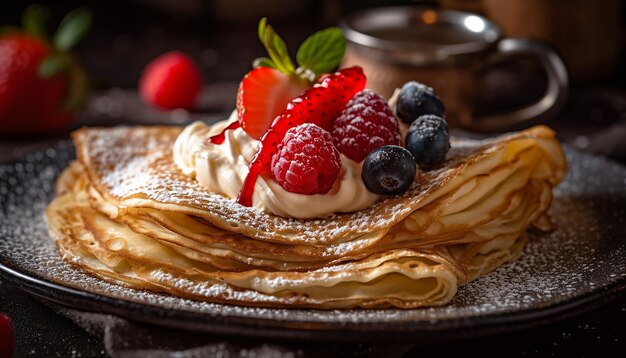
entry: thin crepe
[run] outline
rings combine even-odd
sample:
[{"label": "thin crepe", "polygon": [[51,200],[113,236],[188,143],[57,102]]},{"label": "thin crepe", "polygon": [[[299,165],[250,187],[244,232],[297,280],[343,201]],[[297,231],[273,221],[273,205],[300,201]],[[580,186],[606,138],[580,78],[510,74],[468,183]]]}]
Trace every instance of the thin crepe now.
[{"label": "thin crepe", "polygon": [[532,225],[542,229],[549,228],[546,213],[552,198],[552,188],[563,178],[566,168],[565,158],[553,132],[541,125],[525,131],[485,141],[454,141],[447,161],[437,170],[420,173],[411,189],[403,195],[386,199],[363,211],[312,220],[296,220],[271,215],[252,208],[241,207],[232,200],[209,192],[179,172],[172,161],[171,148],[180,129],[168,127],[123,127],[111,129],[81,129],[73,134],[79,159],[58,179],[59,194],[46,213],[60,251],[69,262],[102,278],[131,286],[166,292],[196,299],[249,305],[330,308],[394,306],[404,308],[444,304],[452,298],[458,287],[518,257],[528,239],[525,231]]}]

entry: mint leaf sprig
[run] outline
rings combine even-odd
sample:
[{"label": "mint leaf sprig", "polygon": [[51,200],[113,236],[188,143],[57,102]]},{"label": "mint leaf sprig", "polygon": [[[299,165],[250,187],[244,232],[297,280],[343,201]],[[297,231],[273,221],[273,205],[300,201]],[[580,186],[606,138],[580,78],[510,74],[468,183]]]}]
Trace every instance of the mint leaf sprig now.
[{"label": "mint leaf sprig", "polygon": [[271,64],[274,66],[269,66],[277,69],[282,72],[287,74],[294,73],[295,69],[290,57],[285,43],[282,39],[267,22],[267,18],[262,18],[259,23],[258,32],[259,38],[266,49],[270,57],[266,63]]},{"label": "mint leaf sprig", "polygon": [[295,75],[312,84],[321,75],[329,72],[338,67],[344,55],[346,44],[343,34],[339,28],[335,27],[330,27],[317,32],[308,37],[298,48],[296,57],[298,68],[295,67],[290,57],[284,41],[267,22],[267,18],[262,18],[259,23],[258,34],[261,41],[268,53],[269,57],[263,57],[255,59],[253,63],[253,67],[269,67],[274,68],[288,75]]}]

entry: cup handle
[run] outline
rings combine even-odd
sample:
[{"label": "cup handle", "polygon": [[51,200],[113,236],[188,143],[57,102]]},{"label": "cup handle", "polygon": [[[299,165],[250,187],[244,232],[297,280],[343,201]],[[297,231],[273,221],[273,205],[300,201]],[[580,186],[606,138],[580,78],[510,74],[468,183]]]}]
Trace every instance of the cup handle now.
[{"label": "cup handle", "polygon": [[497,51],[488,58],[488,63],[498,62],[524,55],[535,57],[546,71],[548,83],[543,97],[523,108],[506,113],[474,118],[468,126],[472,129],[483,131],[499,131],[519,127],[527,122],[536,122],[549,117],[559,112],[563,107],[566,101],[568,93],[568,74],[564,63],[559,55],[549,46],[543,42],[531,39],[511,38],[502,40],[498,43]]}]

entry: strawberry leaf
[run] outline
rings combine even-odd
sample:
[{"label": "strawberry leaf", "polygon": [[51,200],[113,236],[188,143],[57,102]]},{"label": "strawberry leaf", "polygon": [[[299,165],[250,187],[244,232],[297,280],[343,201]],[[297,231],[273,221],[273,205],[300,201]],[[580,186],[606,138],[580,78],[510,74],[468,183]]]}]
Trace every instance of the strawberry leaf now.
[{"label": "strawberry leaf", "polygon": [[292,60],[291,60],[285,43],[269,24],[267,24],[267,18],[262,18],[259,24],[258,33],[261,41],[268,53],[270,58],[275,65],[275,68],[286,74],[292,74],[295,70]]},{"label": "strawberry leaf", "polygon": [[256,58],[253,62],[253,68],[262,67],[276,68],[276,66],[274,62],[270,59],[266,57],[259,57],[261,58]]},{"label": "strawberry leaf", "polygon": [[56,52],[51,54],[47,57],[43,59],[39,65],[38,69],[38,73],[41,78],[46,79],[50,78],[54,76],[67,70],[70,66],[70,60],[67,54],[61,53]]},{"label": "strawberry leaf", "polygon": [[50,15],[49,10],[41,5],[34,4],[27,7],[24,12],[22,16],[22,27],[24,31],[34,36],[43,38],[47,38],[48,34],[46,29],[46,25],[49,19]]},{"label": "strawberry leaf", "polygon": [[69,111],[82,107],[86,100],[89,88],[87,76],[84,70],[74,59],[70,59],[70,65],[68,69],[69,81],[67,94],[63,103],[62,104],[62,110]]},{"label": "strawberry leaf", "polygon": [[86,34],[91,25],[92,19],[91,9],[83,8],[78,9],[74,10],[66,15],[61,22],[58,29],[53,38],[53,43],[55,48],[60,51],[67,51],[79,42]]},{"label": "strawberry leaf", "polygon": [[338,67],[345,53],[346,43],[343,34],[339,28],[335,27],[330,27],[315,33],[307,38],[300,46],[297,53],[297,61],[300,66],[310,70],[317,75],[330,72]]},{"label": "strawberry leaf", "polygon": [[20,29],[14,26],[0,26],[0,36],[2,36],[14,33],[19,33],[20,31]]}]

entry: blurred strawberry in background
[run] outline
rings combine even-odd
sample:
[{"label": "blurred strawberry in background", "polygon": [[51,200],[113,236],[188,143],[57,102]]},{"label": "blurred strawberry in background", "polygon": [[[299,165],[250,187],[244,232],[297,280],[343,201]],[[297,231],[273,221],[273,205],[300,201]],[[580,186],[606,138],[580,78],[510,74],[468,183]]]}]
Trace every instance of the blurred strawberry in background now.
[{"label": "blurred strawberry in background", "polygon": [[14,336],[11,319],[7,316],[1,313],[0,314],[0,357],[11,357],[13,353],[14,345]]},{"label": "blurred strawberry in background", "polygon": [[34,4],[25,10],[22,21],[22,28],[5,27],[0,30],[0,136],[36,134],[45,134],[61,132],[73,121],[75,110],[83,105],[87,94],[87,77],[78,60],[69,50],[86,35],[91,23],[91,12],[86,9],[78,9],[66,14],[54,35],[50,38],[47,34],[45,23],[48,16],[47,9]]},{"label": "blurred strawberry in background", "polygon": [[166,110],[181,108],[189,110],[194,108],[196,103],[197,98],[202,86],[202,76],[199,67],[191,57],[179,51],[173,51],[164,54],[154,59],[147,64],[139,81],[139,91],[142,98],[146,103],[159,109]]}]

